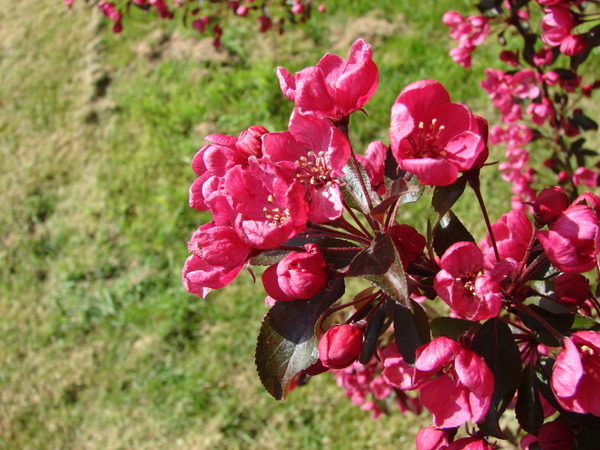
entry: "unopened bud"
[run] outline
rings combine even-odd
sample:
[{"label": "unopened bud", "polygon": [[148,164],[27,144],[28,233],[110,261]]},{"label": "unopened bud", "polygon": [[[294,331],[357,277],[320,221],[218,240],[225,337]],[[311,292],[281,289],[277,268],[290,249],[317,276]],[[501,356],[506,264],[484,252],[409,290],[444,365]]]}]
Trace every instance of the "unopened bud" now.
[{"label": "unopened bud", "polygon": [[325,367],[333,369],[341,369],[346,367],[353,363],[358,357],[362,351],[363,345],[363,331],[357,326],[349,324],[340,324],[332,327],[323,335],[319,342],[318,347],[319,359]]},{"label": "unopened bud", "polygon": [[569,203],[568,197],[564,191],[556,185],[555,187],[547,188],[541,191],[534,204],[534,210],[536,214],[543,223],[547,223],[555,221],[562,212],[568,207]]}]

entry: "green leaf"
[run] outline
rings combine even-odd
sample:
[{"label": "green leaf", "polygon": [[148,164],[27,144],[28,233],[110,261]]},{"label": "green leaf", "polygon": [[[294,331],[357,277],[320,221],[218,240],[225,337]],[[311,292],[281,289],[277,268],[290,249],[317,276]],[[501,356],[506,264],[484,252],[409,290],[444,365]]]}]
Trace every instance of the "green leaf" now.
[{"label": "green leaf", "polygon": [[544,421],[544,415],[538,392],[535,385],[535,374],[532,370],[530,365],[527,365],[523,371],[518,393],[515,410],[517,419],[520,426],[529,433],[537,435]]},{"label": "green leaf", "polygon": [[289,302],[277,302],[263,319],[262,325],[258,336],[255,357],[255,361],[259,377],[265,388],[275,399],[282,400],[286,398],[291,381],[296,374],[309,367],[317,361],[318,357],[316,348],[318,341],[315,335],[315,327],[323,313],[344,294],[344,278],[337,278],[330,287],[308,300],[297,300]]},{"label": "green leaf", "polygon": [[508,325],[496,317],[485,322],[477,331],[472,342],[471,349],[483,357],[494,376],[495,387],[491,405],[484,419],[478,424],[480,429],[486,433],[501,439],[505,437],[499,426],[499,420],[502,414],[512,399],[520,383],[522,367],[519,349]]},{"label": "green leaf", "polygon": [[438,225],[434,227],[432,232],[433,238],[432,244],[437,256],[442,257],[445,251],[452,245],[457,242],[466,241],[475,242],[473,237],[462,223],[451,210],[440,220]]},{"label": "green leaf", "polygon": [[367,275],[380,275],[384,274],[389,270],[395,259],[396,255],[396,250],[389,234],[385,233],[375,237],[370,247],[367,248],[358,253],[344,272],[345,276],[353,277]]},{"label": "green leaf", "polygon": [[431,331],[434,337],[445,336],[456,341],[464,333],[470,330],[476,323],[468,320],[446,317],[436,317],[430,323]]}]

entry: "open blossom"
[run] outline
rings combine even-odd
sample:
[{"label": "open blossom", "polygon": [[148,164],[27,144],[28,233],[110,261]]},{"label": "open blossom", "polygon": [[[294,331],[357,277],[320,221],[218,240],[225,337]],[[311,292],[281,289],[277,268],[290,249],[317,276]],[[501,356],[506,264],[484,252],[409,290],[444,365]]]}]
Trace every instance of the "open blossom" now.
[{"label": "open blossom", "polygon": [[360,38],[352,46],[347,60],[333,54],[327,54],[314,66],[308,67],[293,75],[281,66],[276,70],[282,93],[304,111],[313,111],[338,120],[348,116],[353,112],[361,109],[368,101],[375,92],[378,82],[378,68],[372,60],[372,51],[370,45]]},{"label": "open blossom", "polygon": [[417,349],[417,358],[415,362],[415,379],[419,381],[420,398],[423,406],[433,414],[435,426],[439,428],[447,428],[460,426],[468,421],[475,423],[484,417],[491,403],[491,399],[494,389],[494,376],[482,358],[474,352],[465,348],[461,344],[446,337],[439,337]]},{"label": "open blossom", "polygon": [[476,422],[483,418],[489,408],[494,388],[494,376],[481,357],[457,342],[443,336],[419,347],[416,352],[416,360],[413,367],[406,363],[398,351],[389,351],[382,355],[384,362],[383,376],[387,383],[398,389],[405,390],[419,389],[421,404],[433,414],[435,427],[448,428],[457,427],[469,421]]},{"label": "open blossom", "polygon": [[549,230],[539,230],[536,235],[543,247],[547,257],[554,266],[565,272],[575,272],[582,273],[593,269],[596,265],[598,252],[600,248],[600,242],[598,217],[592,208],[586,205],[576,205],[568,208],[561,213]]},{"label": "open blossom", "polygon": [[487,122],[482,118],[473,114],[465,105],[451,102],[448,92],[439,82],[432,80],[424,80],[409,84],[399,95],[392,109],[390,133],[391,148],[400,168],[415,174],[421,184],[446,186],[456,180],[460,171],[481,167],[488,156],[487,139]]},{"label": "open blossom", "polygon": [[343,168],[351,154],[350,145],[344,134],[338,129],[334,127],[328,119],[311,113],[305,114],[295,108],[289,123],[289,131],[266,134],[263,140],[263,151],[266,158],[280,169],[288,178],[297,180],[305,189],[305,198],[309,206],[308,219],[316,223],[322,223],[337,219],[343,212],[342,196],[339,186],[339,179],[343,174]]},{"label": "open blossom", "polygon": [[[497,222],[492,224],[492,229],[497,245],[500,261],[505,261],[516,267],[524,258],[533,233],[533,227],[527,216],[523,212],[514,210],[503,215]],[[492,270],[497,262],[489,235],[479,243],[479,245],[484,255],[484,267],[489,270]]]},{"label": "open blossom", "polygon": [[200,149],[194,157],[191,164],[192,168],[198,177],[191,186],[189,192],[189,203],[192,208],[203,211],[212,209],[214,215],[216,211],[211,205],[211,200],[223,189],[225,176],[230,169],[238,165],[247,165],[250,157],[260,157],[262,153],[261,147],[262,143],[261,136],[268,132],[264,127],[254,126],[242,132],[239,137],[217,134],[210,135],[205,138],[210,143]]},{"label": "open blossom", "polygon": [[600,333],[589,331],[577,331],[570,337],[563,340],[564,349],[557,357],[550,382],[553,391],[559,404],[568,411],[584,414],[589,413],[600,416],[600,375]]},{"label": "open blossom", "polygon": [[262,276],[262,280],[265,290],[270,297],[278,301],[290,301],[298,299],[307,299],[312,297],[322,290],[326,283],[327,279],[327,275],[326,264],[323,256],[316,245],[312,244],[305,244],[306,252],[293,252],[288,255],[282,260],[266,269]]},{"label": "open blossom", "polygon": [[544,43],[550,46],[557,46],[561,45],[562,41],[570,35],[572,30],[577,24],[576,20],[568,5],[564,4],[557,4],[559,5],[550,6],[544,10],[545,14],[542,20],[541,26],[543,31],[541,38]]},{"label": "open blossom", "polygon": [[491,274],[483,270],[483,256],[481,251],[473,242],[457,242],[447,249],[440,261],[441,270],[434,279],[434,289],[443,301],[449,305],[453,312],[462,318],[469,320],[481,320],[498,316],[502,303],[502,296],[499,283]]},{"label": "open blossom", "polygon": [[301,183],[296,180],[289,181],[284,178],[278,168],[266,162],[258,162],[245,166],[237,165],[228,171],[225,178],[224,187],[227,199],[236,213],[234,228],[242,240],[254,248],[269,249],[276,247],[305,229],[307,220],[308,206],[305,200],[304,189]]}]

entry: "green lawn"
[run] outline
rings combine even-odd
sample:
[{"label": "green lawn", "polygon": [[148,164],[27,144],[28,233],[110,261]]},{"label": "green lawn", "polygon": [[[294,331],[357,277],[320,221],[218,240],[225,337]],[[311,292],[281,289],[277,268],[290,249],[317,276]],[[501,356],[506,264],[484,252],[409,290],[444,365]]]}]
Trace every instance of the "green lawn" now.
[{"label": "green lawn", "polygon": [[[281,95],[274,71],[279,64],[293,71],[315,63],[327,50],[346,56],[351,43],[360,36],[372,43],[380,74],[380,88],[363,115],[352,118],[351,135],[356,150],[377,139],[387,140],[390,109],[399,91],[408,83],[423,78],[442,79],[455,100],[467,103],[479,114],[489,116],[492,111],[478,85],[487,54],[483,54],[478,65],[468,72],[453,64],[447,55],[451,44],[440,21],[445,9],[468,9],[469,2],[438,1],[416,11],[410,2],[329,1],[327,15],[315,15],[310,23],[281,37],[254,36],[253,29],[227,30],[220,53],[175,22],[158,25],[154,20],[128,21],[122,34],[115,37],[81,0],[70,11],[59,1],[43,1],[0,2],[0,103],[0,189],[3,207],[0,224],[0,448],[357,448],[411,448],[420,420],[395,414],[372,422],[368,414],[351,405],[330,376],[324,375],[292,393],[286,403],[277,403],[263,390],[253,366],[254,343],[265,309],[262,290],[245,273],[231,286],[202,300],[185,293],[180,282],[180,268],[187,255],[186,241],[197,226],[208,218],[187,207],[187,189],[195,177],[188,164],[208,133],[237,134],[250,125],[262,124],[272,131],[284,129],[293,105]],[[404,211],[404,217],[424,230],[425,205]],[[466,198],[462,208],[482,236],[481,220]],[[492,204],[505,209],[508,187],[499,184]],[[495,186],[499,178],[491,168],[487,186]]]}]

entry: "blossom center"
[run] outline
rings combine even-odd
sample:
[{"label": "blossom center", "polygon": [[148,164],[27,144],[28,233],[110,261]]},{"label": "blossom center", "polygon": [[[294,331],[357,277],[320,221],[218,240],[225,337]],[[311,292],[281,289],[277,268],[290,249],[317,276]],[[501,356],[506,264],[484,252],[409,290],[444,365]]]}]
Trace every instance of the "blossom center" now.
[{"label": "blossom center", "polygon": [[302,156],[294,162],[298,166],[298,170],[296,176],[302,184],[309,184],[316,187],[321,187],[330,184],[332,180],[331,174],[332,168],[328,161],[325,152],[320,152],[317,154],[310,150],[307,154],[308,157]]},{"label": "blossom center", "polygon": [[[290,218],[290,212],[288,208],[281,209],[281,208],[276,206],[269,208],[265,206],[263,209],[264,214],[267,221],[268,225],[275,226],[279,225],[284,222]],[[269,195],[267,199],[268,204],[273,204],[274,200],[273,196]]]},{"label": "blossom center", "polygon": [[435,117],[429,124],[425,124],[423,121],[419,122],[418,126],[408,138],[409,141],[412,146],[412,152],[411,157],[417,158],[424,157],[430,157],[445,156],[445,152],[440,144],[440,133],[445,129],[444,125],[438,125]]}]

